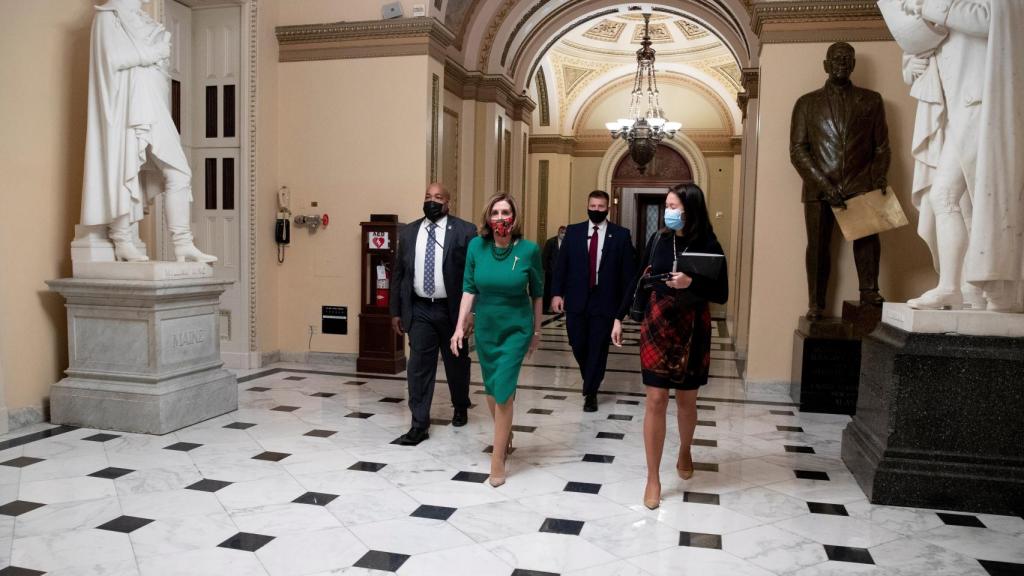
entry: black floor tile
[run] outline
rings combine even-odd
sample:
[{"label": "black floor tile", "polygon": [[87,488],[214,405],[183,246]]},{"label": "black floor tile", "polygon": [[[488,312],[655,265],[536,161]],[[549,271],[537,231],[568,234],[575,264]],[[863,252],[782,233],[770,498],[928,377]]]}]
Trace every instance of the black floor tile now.
[{"label": "black floor tile", "polygon": [[578,482],[568,482],[563,490],[566,492],[571,492],[591,494],[598,494],[602,486],[602,484]]},{"label": "black floor tile", "polygon": [[215,492],[223,488],[232,484],[232,482],[210,479],[203,479],[195,483],[186,487],[186,489],[207,492]]},{"label": "black floor tile", "polygon": [[784,447],[786,452],[793,453],[798,453],[815,454],[815,451],[813,447],[806,446],[786,445]]},{"label": "black floor tile", "polygon": [[544,399],[557,400],[564,400],[568,397],[567,396],[561,395],[553,395],[549,394],[544,396]]},{"label": "black floor tile", "polygon": [[718,494],[695,492],[684,492],[684,502],[713,505],[720,505],[720,498]]},{"label": "black floor tile", "polygon": [[163,449],[186,452],[198,448],[202,446],[202,444],[193,443],[185,442],[179,442],[165,447]]},{"label": "black floor tile", "polygon": [[293,406],[281,405],[271,409],[272,411],[291,412],[295,411],[299,409],[299,407]]},{"label": "black floor tile", "polygon": [[37,463],[45,460],[36,458],[22,456],[0,463],[0,465],[21,468]]},{"label": "black floor tile", "polygon": [[607,419],[611,420],[632,421],[633,417],[632,415],[614,414],[609,414]]},{"label": "black floor tile", "polygon": [[599,432],[596,437],[600,439],[611,439],[620,440],[624,439],[625,434],[621,433]]},{"label": "black floor tile", "polygon": [[347,381],[342,384],[356,386],[361,386],[365,384],[367,382],[363,381]]},{"label": "black floor tile", "polygon": [[489,476],[488,474],[475,472],[460,471],[451,479],[454,481],[458,481],[474,483],[483,483]]},{"label": "black floor tile", "polygon": [[15,517],[27,513],[46,505],[44,504],[27,501],[15,500],[1,506],[0,507],[0,515],[10,516]]},{"label": "black floor tile", "polygon": [[698,404],[697,407],[698,410],[703,410],[712,411],[716,410],[716,407],[711,405],[704,405]]},{"label": "black floor tile", "polygon": [[944,513],[937,513],[937,515],[946,525],[968,527],[987,528],[975,515]]},{"label": "black floor tile", "polygon": [[0,576],[40,576],[45,574],[46,572],[14,566],[9,566],[0,570]]},{"label": "black floor tile", "polygon": [[66,426],[62,425],[17,437],[2,441],[0,441],[0,452],[8,449],[34,442],[38,440],[49,438],[70,432],[80,428],[73,426]]},{"label": "black floor tile", "polygon": [[618,400],[617,399],[616,404],[621,405],[639,405],[640,402],[636,400]]},{"label": "black floor tile", "polygon": [[786,410],[770,410],[770,414],[774,415],[778,415],[795,416],[794,412]]},{"label": "black floor tile", "polygon": [[539,531],[543,532],[570,535],[580,535],[585,522],[572,520],[552,518],[546,518]]},{"label": "black floor tile", "polygon": [[283,453],[268,451],[266,451],[257,455],[252,458],[253,459],[275,462],[278,462],[290,456],[291,455],[287,453]]},{"label": "black floor tile", "polygon": [[529,415],[530,414],[551,415],[554,410],[546,409],[533,408],[528,410]]},{"label": "black floor tile", "polygon": [[400,403],[404,400],[403,398],[391,397],[386,397],[379,400],[379,402],[390,403]]},{"label": "black floor tile", "polygon": [[718,446],[717,440],[710,439],[694,438],[691,444],[695,446],[714,447]]},{"label": "black floor tile", "polygon": [[290,381],[300,381],[306,379],[306,377],[302,376],[288,376],[283,379],[283,380]]},{"label": "black floor tile", "polygon": [[87,441],[104,442],[115,439],[121,437],[120,435],[104,433],[98,433],[81,439]]},{"label": "black floor tile", "polygon": [[409,516],[439,520],[447,520],[451,515],[455,513],[457,509],[448,507],[428,505],[421,505]]},{"label": "black floor tile", "polygon": [[447,426],[451,424],[451,419],[431,418],[430,421],[431,425],[443,426]]},{"label": "black floor tile", "polygon": [[114,467],[109,467],[87,475],[91,477],[109,479],[113,480],[134,472],[134,470]]},{"label": "black floor tile", "polygon": [[354,567],[391,572],[395,572],[409,559],[409,555],[380,551],[370,550],[353,565]]},{"label": "black floor tile", "polygon": [[304,434],[304,436],[316,437],[323,438],[327,438],[336,434],[337,431],[322,429],[314,429]]},{"label": "black floor tile", "polygon": [[155,520],[130,516],[121,516],[108,522],[96,527],[97,529],[123,533],[128,534],[153,522]]},{"label": "black floor tile", "polygon": [[810,513],[819,514],[843,516],[849,516],[849,515],[844,505],[827,503],[811,502],[807,502]]},{"label": "black floor tile", "polygon": [[586,462],[599,463],[612,463],[615,457],[611,455],[585,454],[582,461]]},{"label": "black floor tile", "polygon": [[978,560],[979,564],[983,567],[990,576],[1024,576],[1024,564],[1013,563],[988,560]]},{"label": "black floor tile", "polygon": [[798,426],[790,426],[778,425],[776,427],[778,431],[785,432],[804,432],[803,428]]},{"label": "black floor tile", "polygon": [[831,481],[827,473],[818,471],[794,470],[796,478],[802,479],[826,481]]},{"label": "black floor tile", "polygon": [[842,546],[824,545],[825,550],[829,560],[834,561],[868,564],[874,564],[874,561],[867,549]]},{"label": "black floor tile", "polygon": [[313,397],[330,398],[336,396],[336,393],[326,392],[319,392],[309,395]]},{"label": "black floor tile", "polygon": [[293,503],[308,504],[310,505],[325,506],[338,497],[336,495],[327,493],[311,492],[307,492],[292,501]]},{"label": "black floor tile", "polygon": [[[481,452],[489,454],[493,453],[493,445],[489,445]],[[516,447],[513,446],[508,452],[508,454],[512,454],[516,451]]]},{"label": "black floor tile", "polygon": [[532,433],[536,430],[536,426],[513,425],[512,430],[513,432]]},{"label": "black floor tile", "polygon": [[377,463],[373,462],[359,461],[348,468],[349,470],[369,472],[376,472],[385,467],[387,465],[384,463]]},{"label": "black floor tile", "polygon": [[349,418],[353,418],[366,419],[373,416],[373,413],[357,412],[353,412],[345,416]]},{"label": "black floor tile", "polygon": [[225,426],[222,428],[244,430],[257,425],[253,423],[239,422],[234,422]]},{"label": "black floor tile", "polygon": [[700,471],[711,472],[719,472],[719,467],[718,463],[693,462],[694,470]]},{"label": "black floor tile", "polygon": [[269,391],[271,389],[267,387],[252,387],[246,390],[248,391],[261,392]]},{"label": "black floor tile", "polygon": [[220,547],[251,552],[255,552],[274,539],[274,537],[270,536],[243,532],[239,532],[218,545]]},{"label": "black floor tile", "polygon": [[721,535],[704,533],[680,531],[679,546],[717,549],[721,550],[722,546],[722,542]]},{"label": "black floor tile", "polygon": [[522,569],[516,568],[511,574],[511,576],[560,576],[560,574],[551,572],[532,570]]},{"label": "black floor tile", "polygon": [[697,420],[697,426],[716,427],[717,425],[715,421],[705,420]]}]

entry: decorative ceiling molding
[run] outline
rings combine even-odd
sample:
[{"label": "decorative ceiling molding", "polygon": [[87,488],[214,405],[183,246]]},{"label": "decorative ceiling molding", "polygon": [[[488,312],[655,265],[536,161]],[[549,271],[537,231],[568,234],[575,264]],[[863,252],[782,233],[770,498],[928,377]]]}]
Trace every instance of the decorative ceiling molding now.
[{"label": "decorative ceiling molding", "polygon": [[589,39],[604,42],[614,43],[618,41],[626,27],[626,23],[603,19],[583,33],[583,36]]},{"label": "decorative ceiling molding", "polygon": [[[651,38],[651,42],[656,44],[661,43],[669,43],[674,41],[667,25],[662,22],[657,24],[650,24],[649,29],[649,33]],[[633,44],[638,44],[642,42],[645,30],[643,24],[636,24],[634,30],[632,40]]]},{"label": "decorative ceiling molding", "polygon": [[735,91],[739,91],[742,87],[741,82],[741,72],[735,61],[731,61],[721,64],[713,64],[710,67],[723,81],[727,86],[731,86]]},{"label": "decorative ceiling molding", "polygon": [[539,106],[540,126],[550,126],[550,113],[548,91],[543,68],[537,70],[535,84],[539,102]]},{"label": "decorative ceiling molding", "polygon": [[[702,53],[707,52],[722,52],[732,57],[732,52],[722,43],[708,43],[693,47],[689,47],[679,50],[672,50],[663,47],[657,51],[657,56],[663,60],[666,58],[680,56],[691,56],[696,57]],[[564,38],[558,45],[582,52],[604,56],[623,57],[635,60],[635,50],[601,49],[583,45]]]},{"label": "decorative ceiling molding", "polygon": [[755,99],[759,97],[759,68],[743,68],[741,75],[741,82],[743,90],[737,96],[737,104],[741,111],[743,121],[747,116],[747,106],[749,99]]},{"label": "decorative ceiling molding", "polygon": [[709,36],[710,32],[698,24],[685,19],[678,19],[675,23],[687,40],[697,40]]},{"label": "decorative ceiling molding", "polygon": [[892,39],[874,0],[786,0],[767,2],[755,2],[750,4],[753,29],[763,43],[831,42],[838,41],[883,41]]},{"label": "decorative ceiling molding", "polygon": [[546,153],[574,155],[576,151],[576,146],[577,142],[576,138],[557,135],[531,135],[529,138],[529,153],[533,154],[538,153]]},{"label": "decorative ceiling molding", "polygon": [[279,62],[285,62],[418,55],[428,55],[444,62],[446,48],[454,41],[454,34],[434,18],[417,17],[388,20],[325,23],[283,26],[277,27],[275,31],[279,46]]},{"label": "decorative ceiling molding", "polygon": [[[544,153],[565,154],[577,157],[602,157],[614,143],[606,131],[588,131],[575,137],[555,136],[530,136],[529,153]],[[717,131],[685,130],[681,133],[694,143],[705,156],[734,156],[741,153],[742,137],[734,136]]]},{"label": "decorative ceiling molding", "polygon": [[567,98],[569,94],[573,92],[582,80],[595,73],[595,69],[574,66],[567,64],[562,64],[560,67],[561,71],[562,89],[563,96]]},{"label": "decorative ceiling molding", "polygon": [[532,125],[532,114],[537,105],[525,93],[517,94],[513,85],[510,80],[503,76],[497,75],[485,75],[478,72],[467,72],[460,64],[448,58],[445,62],[445,78],[444,85],[445,89],[463,100],[470,100],[478,102],[493,102],[504,108],[506,112],[513,120]]}]

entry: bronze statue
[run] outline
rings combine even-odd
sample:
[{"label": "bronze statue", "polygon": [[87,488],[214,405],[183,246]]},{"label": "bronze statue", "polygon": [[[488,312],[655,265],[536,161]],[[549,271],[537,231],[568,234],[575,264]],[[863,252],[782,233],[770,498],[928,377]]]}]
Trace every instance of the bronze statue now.
[{"label": "bronze statue", "polygon": [[[851,45],[841,42],[829,46],[823,65],[828,77],[824,87],[801,96],[794,106],[791,123],[791,161],[803,179],[802,197],[808,240],[806,263],[809,298],[808,319],[820,320],[826,308],[827,287],[831,265],[830,242],[835,220],[831,206],[843,207],[848,199],[879,188],[885,193],[886,177],[891,157],[882,98],[879,93],[854,86],[849,79],[855,65],[855,51]],[[861,303],[879,305],[884,301],[878,290],[880,243],[878,234],[854,240],[854,253],[859,282]]]}]

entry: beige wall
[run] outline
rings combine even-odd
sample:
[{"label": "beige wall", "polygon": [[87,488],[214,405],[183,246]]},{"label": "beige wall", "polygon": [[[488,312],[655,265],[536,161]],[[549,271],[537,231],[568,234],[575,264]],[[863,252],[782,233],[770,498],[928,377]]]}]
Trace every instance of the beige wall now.
[{"label": "beige wall", "polygon": [[[312,234],[305,229],[294,228],[286,262],[279,269],[278,345],[282,352],[326,351],[333,352],[356,352],[360,288],[360,222],[368,220],[371,213],[396,213],[406,223],[420,216],[422,194],[428,175],[424,147],[429,128],[422,103],[430,103],[430,78],[427,56],[284,63],[278,66],[278,161],[280,182],[292,191],[292,208],[295,213],[329,213],[331,224]],[[318,331],[321,305],[345,305],[349,306],[349,335],[314,335],[310,346],[310,324]],[[352,79],[357,77],[371,86],[387,86],[387,90],[371,92],[357,88]],[[400,129],[386,133],[384,141],[376,135],[381,119]]]},{"label": "beige wall", "polygon": [[258,0],[258,48],[257,141],[256,162],[258,167],[256,176],[257,228],[257,305],[256,316],[258,345],[261,352],[271,352],[278,349],[279,316],[278,311],[280,272],[281,266],[277,260],[277,248],[273,233],[277,211],[277,192],[281,184],[279,177],[279,118],[278,47],[273,31],[279,16],[279,0]]},{"label": "beige wall", "polygon": [[[800,194],[801,180],[790,164],[788,149],[790,119],[793,103],[801,95],[823,85],[825,78],[821,63],[828,44],[770,45],[763,46],[760,62],[759,154],[757,161],[757,190],[748,367],[747,378],[752,381],[790,381],[792,337],[799,316],[808,309],[804,255],[806,238]],[[908,152],[912,134],[914,105],[899,74],[900,51],[894,42],[855,43],[857,62],[853,83],[883,93],[893,155],[889,179],[911,220],[911,226],[882,235],[882,264],[880,282],[883,295],[890,301],[902,301],[930,287],[935,279],[926,245],[915,235],[916,214],[909,197],[912,166]],[[842,235],[836,230],[834,241],[833,281],[830,290],[830,315],[840,315],[842,299],[858,298],[856,274],[850,244],[840,241]]]},{"label": "beige wall", "polygon": [[[569,190],[573,158],[567,154],[535,153],[530,155],[530,185],[532,189],[539,190],[539,162],[544,159],[549,161],[549,175],[547,213],[547,233],[548,237],[556,234],[558,225],[573,222],[570,216],[571,211]],[[544,240],[532,238],[536,233],[536,220],[530,223],[529,237],[538,241]]]},{"label": "beige wall", "polygon": [[[569,200],[569,221],[557,224],[569,224],[581,222],[588,218],[587,213],[588,195],[594,190],[603,188],[604,184],[598,182],[598,174],[602,161],[602,157],[572,157],[572,188]],[[548,226],[552,231],[556,231],[557,227]]]},{"label": "beige wall", "polygon": [[0,68],[4,75],[0,99],[0,126],[4,126],[0,145],[0,168],[4,189],[0,245],[4,246],[3,266],[0,273],[0,359],[5,375],[7,403],[12,412],[25,407],[40,408],[51,384],[60,379],[67,364],[65,315],[62,297],[48,291],[43,281],[71,275],[69,246],[79,212],[83,163],[88,75],[89,37],[94,2],[90,0],[2,0],[0,26]]}]

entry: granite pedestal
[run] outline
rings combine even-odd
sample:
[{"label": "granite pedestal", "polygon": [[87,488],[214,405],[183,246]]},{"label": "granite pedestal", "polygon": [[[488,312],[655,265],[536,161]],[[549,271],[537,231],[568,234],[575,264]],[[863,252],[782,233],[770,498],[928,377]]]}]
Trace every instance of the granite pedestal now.
[{"label": "granite pedestal", "polygon": [[[62,294],[67,302],[69,362],[66,377],[51,388],[50,405],[52,423],[131,432],[164,434],[237,409],[237,384],[235,375],[222,368],[218,322],[219,296],[231,282],[210,277],[213,272],[195,271],[196,277],[172,280],[149,280],[74,278],[48,281],[49,288]],[[130,277],[140,274],[139,266],[175,266],[170,263],[146,263],[135,265],[110,263]],[[155,276],[189,276],[183,272],[160,268]]]},{"label": "granite pedestal", "polygon": [[[843,433],[842,457],[872,503],[878,504],[1018,515],[1024,511],[1024,315],[963,311],[915,311],[903,305],[886,304],[881,326],[864,340],[856,415]],[[985,325],[1000,336],[983,335]]]}]

